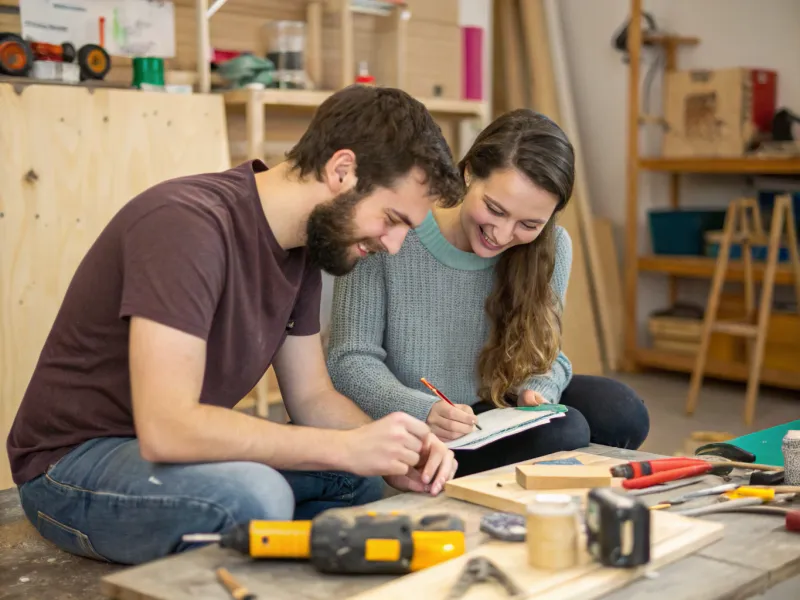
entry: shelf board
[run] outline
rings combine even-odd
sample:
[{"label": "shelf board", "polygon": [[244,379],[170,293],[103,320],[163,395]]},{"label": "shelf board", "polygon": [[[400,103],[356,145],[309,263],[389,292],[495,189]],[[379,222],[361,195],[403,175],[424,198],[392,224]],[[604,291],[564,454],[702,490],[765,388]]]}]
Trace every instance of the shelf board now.
[{"label": "shelf board", "polygon": [[800,174],[800,158],[796,157],[775,158],[771,157],[696,158],[644,158],[639,158],[639,168],[646,170],[679,173],[734,174]]},{"label": "shelf board", "polygon": [[642,38],[643,43],[650,43],[660,45],[666,45],[671,44],[693,46],[699,44],[700,40],[698,37],[692,36],[681,36],[657,34],[650,34],[644,33]]},{"label": "shelf board", "polygon": [[[695,356],[691,355],[640,347],[636,349],[635,358],[636,362],[643,366],[677,372],[692,373],[695,362]],[[733,381],[746,382],[749,375],[749,366],[743,363],[722,362],[708,359],[705,373],[707,377]],[[761,384],[796,390],[800,390],[800,372],[762,368]]]},{"label": "shelf board", "polygon": [[[645,255],[638,258],[638,267],[640,271],[664,273],[680,277],[691,278],[709,279],[713,277],[716,264],[716,259],[697,256]],[[744,263],[739,260],[729,260],[726,276],[726,281],[744,282]],[[781,263],[777,266],[775,281],[776,285],[792,285],[794,274],[790,265]],[[756,281],[762,281],[765,269],[765,264],[753,260],[753,273]]]},{"label": "shelf board", "polygon": [[[243,106],[252,101],[268,106],[294,108],[315,109],[335,92],[328,90],[291,90],[269,89],[259,90],[239,89],[223,92],[226,105],[231,106]],[[487,103],[478,101],[449,99],[432,97],[433,98],[418,98],[428,109],[431,113],[439,115],[463,118],[479,118],[485,116]]]}]

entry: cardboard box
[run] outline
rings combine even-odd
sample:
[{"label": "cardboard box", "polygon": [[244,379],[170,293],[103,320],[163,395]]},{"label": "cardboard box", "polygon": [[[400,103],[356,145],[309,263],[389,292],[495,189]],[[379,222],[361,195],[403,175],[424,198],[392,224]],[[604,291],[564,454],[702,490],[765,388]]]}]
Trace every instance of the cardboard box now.
[{"label": "cardboard box", "polygon": [[743,155],[758,132],[770,132],[772,118],[776,108],[777,72],[763,69],[731,68],[731,69],[679,71],[667,73],[665,78],[666,96],[664,115],[667,127],[664,135],[662,153],[664,157],[733,157]]},{"label": "cardboard box", "polygon": [[431,21],[453,25],[459,25],[459,4],[458,0],[406,0],[406,3],[411,13],[412,20],[427,21]]}]

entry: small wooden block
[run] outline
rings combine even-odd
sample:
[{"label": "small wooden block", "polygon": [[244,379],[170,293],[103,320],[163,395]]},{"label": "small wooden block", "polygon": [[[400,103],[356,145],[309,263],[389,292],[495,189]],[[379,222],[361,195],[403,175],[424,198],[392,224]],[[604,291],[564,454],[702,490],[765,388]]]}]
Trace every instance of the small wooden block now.
[{"label": "small wooden block", "polygon": [[608,466],[568,465],[521,465],[516,467],[516,479],[521,488],[542,490],[605,487],[610,486],[612,482],[612,476]]}]

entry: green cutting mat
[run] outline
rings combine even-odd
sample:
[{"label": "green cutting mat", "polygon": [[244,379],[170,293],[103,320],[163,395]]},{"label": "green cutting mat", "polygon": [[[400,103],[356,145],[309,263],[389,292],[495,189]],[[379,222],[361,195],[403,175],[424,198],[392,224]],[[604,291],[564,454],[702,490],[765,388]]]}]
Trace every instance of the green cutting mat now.
[{"label": "green cutting mat", "polygon": [[756,463],[783,467],[782,440],[788,430],[800,430],[800,419],[729,440],[726,442],[756,455]]}]

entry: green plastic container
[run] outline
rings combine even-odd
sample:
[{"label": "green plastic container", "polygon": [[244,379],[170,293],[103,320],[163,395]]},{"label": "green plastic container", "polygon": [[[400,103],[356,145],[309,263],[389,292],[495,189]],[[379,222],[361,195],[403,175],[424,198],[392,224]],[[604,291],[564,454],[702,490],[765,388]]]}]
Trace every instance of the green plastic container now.
[{"label": "green plastic container", "polygon": [[164,62],[163,58],[151,57],[135,57],[133,60],[133,87],[140,89],[164,88],[165,84],[164,71]]}]

